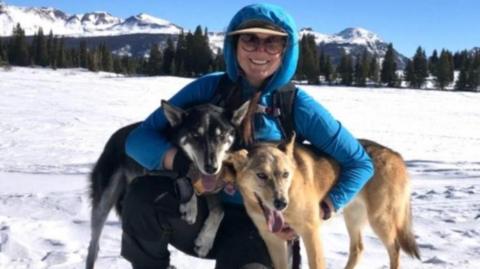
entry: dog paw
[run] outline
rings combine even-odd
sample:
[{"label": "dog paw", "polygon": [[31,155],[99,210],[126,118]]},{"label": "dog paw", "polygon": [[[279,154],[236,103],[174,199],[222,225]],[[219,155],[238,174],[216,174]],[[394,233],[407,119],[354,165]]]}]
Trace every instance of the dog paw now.
[{"label": "dog paw", "polygon": [[213,246],[214,240],[214,238],[210,238],[209,236],[198,236],[196,240],[195,241],[194,251],[196,252],[199,257],[206,257],[209,252]]},{"label": "dog paw", "polygon": [[179,209],[181,216],[181,218],[189,224],[194,224],[196,220],[197,214],[197,199],[196,195],[192,195],[191,199],[188,202],[181,204]]}]

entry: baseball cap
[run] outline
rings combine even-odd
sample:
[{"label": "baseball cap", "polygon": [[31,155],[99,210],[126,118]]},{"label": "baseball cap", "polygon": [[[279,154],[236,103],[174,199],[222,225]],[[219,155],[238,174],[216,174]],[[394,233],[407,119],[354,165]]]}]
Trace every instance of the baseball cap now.
[{"label": "baseball cap", "polygon": [[267,21],[259,20],[249,20],[239,25],[236,30],[227,33],[227,35],[245,34],[250,33],[256,33],[273,35],[280,36],[287,36],[288,34],[281,28]]}]

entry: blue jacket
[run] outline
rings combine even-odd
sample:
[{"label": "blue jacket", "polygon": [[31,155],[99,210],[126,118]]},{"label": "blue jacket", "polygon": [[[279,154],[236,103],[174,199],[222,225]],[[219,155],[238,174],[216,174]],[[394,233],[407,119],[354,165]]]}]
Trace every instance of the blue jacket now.
[{"label": "blue jacket", "polygon": [[[371,160],[362,147],[341,123],[334,119],[328,111],[299,87],[293,110],[295,131],[318,149],[330,155],[340,164],[341,170],[340,177],[337,183],[328,194],[336,209],[342,208],[357,194],[373,174],[373,166]],[[287,46],[282,59],[282,64],[263,89],[259,103],[266,106],[271,106],[272,93],[290,81],[295,72],[298,59],[298,36],[294,21],[287,13],[277,6],[265,4],[254,4],[244,8],[235,15],[227,29],[228,32],[235,29],[240,23],[253,19],[266,20],[284,29],[288,34]],[[163,112],[162,108],[158,108],[136,129],[129,134],[126,143],[126,153],[149,170],[161,169],[165,152],[172,146],[163,133],[168,124]],[[189,105],[209,102],[213,97],[217,86],[223,73],[213,73],[195,80],[183,88],[169,100],[172,104],[184,108]],[[245,100],[251,97],[254,90],[242,76],[237,64],[234,44],[232,36],[226,36],[224,43],[224,54],[227,73],[230,78],[242,85],[243,96]],[[277,141],[283,138],[276,119],[266,114],[257,114],[255,120],[255,138],[259,141]],[[223,195],[224,202],[242,203],[238,191],[236,196]]]}]

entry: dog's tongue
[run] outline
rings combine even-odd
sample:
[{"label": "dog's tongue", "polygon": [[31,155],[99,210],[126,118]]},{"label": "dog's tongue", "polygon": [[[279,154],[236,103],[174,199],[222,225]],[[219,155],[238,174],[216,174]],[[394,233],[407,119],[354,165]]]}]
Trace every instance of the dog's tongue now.
[{"label": "dog's tongue", "polygon": [[202,175],[201,180],[202,184],[204,188],[205,192],[212,192],[215,190],[216,184],[216,176],[212,175]]},{"label": "dog's tongue", "polygon": [[273,233],[279,232],[281,231],[284,225],[284,221],[283,216],[281,212],[276,210],[271,210],[267,209],[268,212],[265,212],[267,221],[267,225],[269,229],[270,232],[275,232]]}]

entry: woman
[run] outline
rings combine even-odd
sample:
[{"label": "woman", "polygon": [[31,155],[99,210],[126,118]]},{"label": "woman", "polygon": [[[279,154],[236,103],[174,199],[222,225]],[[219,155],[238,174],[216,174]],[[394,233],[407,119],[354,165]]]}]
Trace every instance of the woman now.
[{"label": "woman", "polygon": [[[233,17],[228,27],[224,45],[224,55],[228,77],[241,89],[241,101],[250,100],[263,106],[271,106],[272,94],[291,80],[295,72],[298,59],[298,34],[293,18],[278,6],[263,4],[245,6]],[[169,260],[168,243],[193,256],[193,242],[202,225],[203,216],[207,214],[204,207],[199,211],[199,220],[193,225],[188,225],[178,218],[178,203],[173,196],[158,203],[154,201],[157,194],[171,189],[172,179],[146,176],[135,180],[125,198],[122,218],[123,228],[122,255],[131,262],[134,268],[168,268]],[[298,89],[293,107],[294,125],[296,133],[310,142],[313,146],[335,158],[341,166],[340,179],[320,205],[325,219],[348,203],[363,186],[373,174],[373,166],[368,156],[355,138],[318,103],[303,90]],[[237,191],[233,196],[223,193],[225,216],[208,257],[217,259],[216,268],[270,268],[271,264],[266,248],[256,229],[245,213],[240,195]],[[126,148],[127,154],[149,170],[164,169],[173,169],[180,173],[188,168],[189,162],[170,144],[161,132],[168,124],[160,107],[150,115],[141,126],[134,130],[127,139]],[[213,73],[197,79],[178,92],[169,102],[180,107],[211,101],[223,73]],[[281,127],[275,119],[268,114],[252,113],[253,121],[246,120],[243,136],[245,143],[256,141],[277,141],[283,138]],[[288,240],[294,235],[289,231],[277,235]],[[253,128],[247,128],[252,121]]]}]

